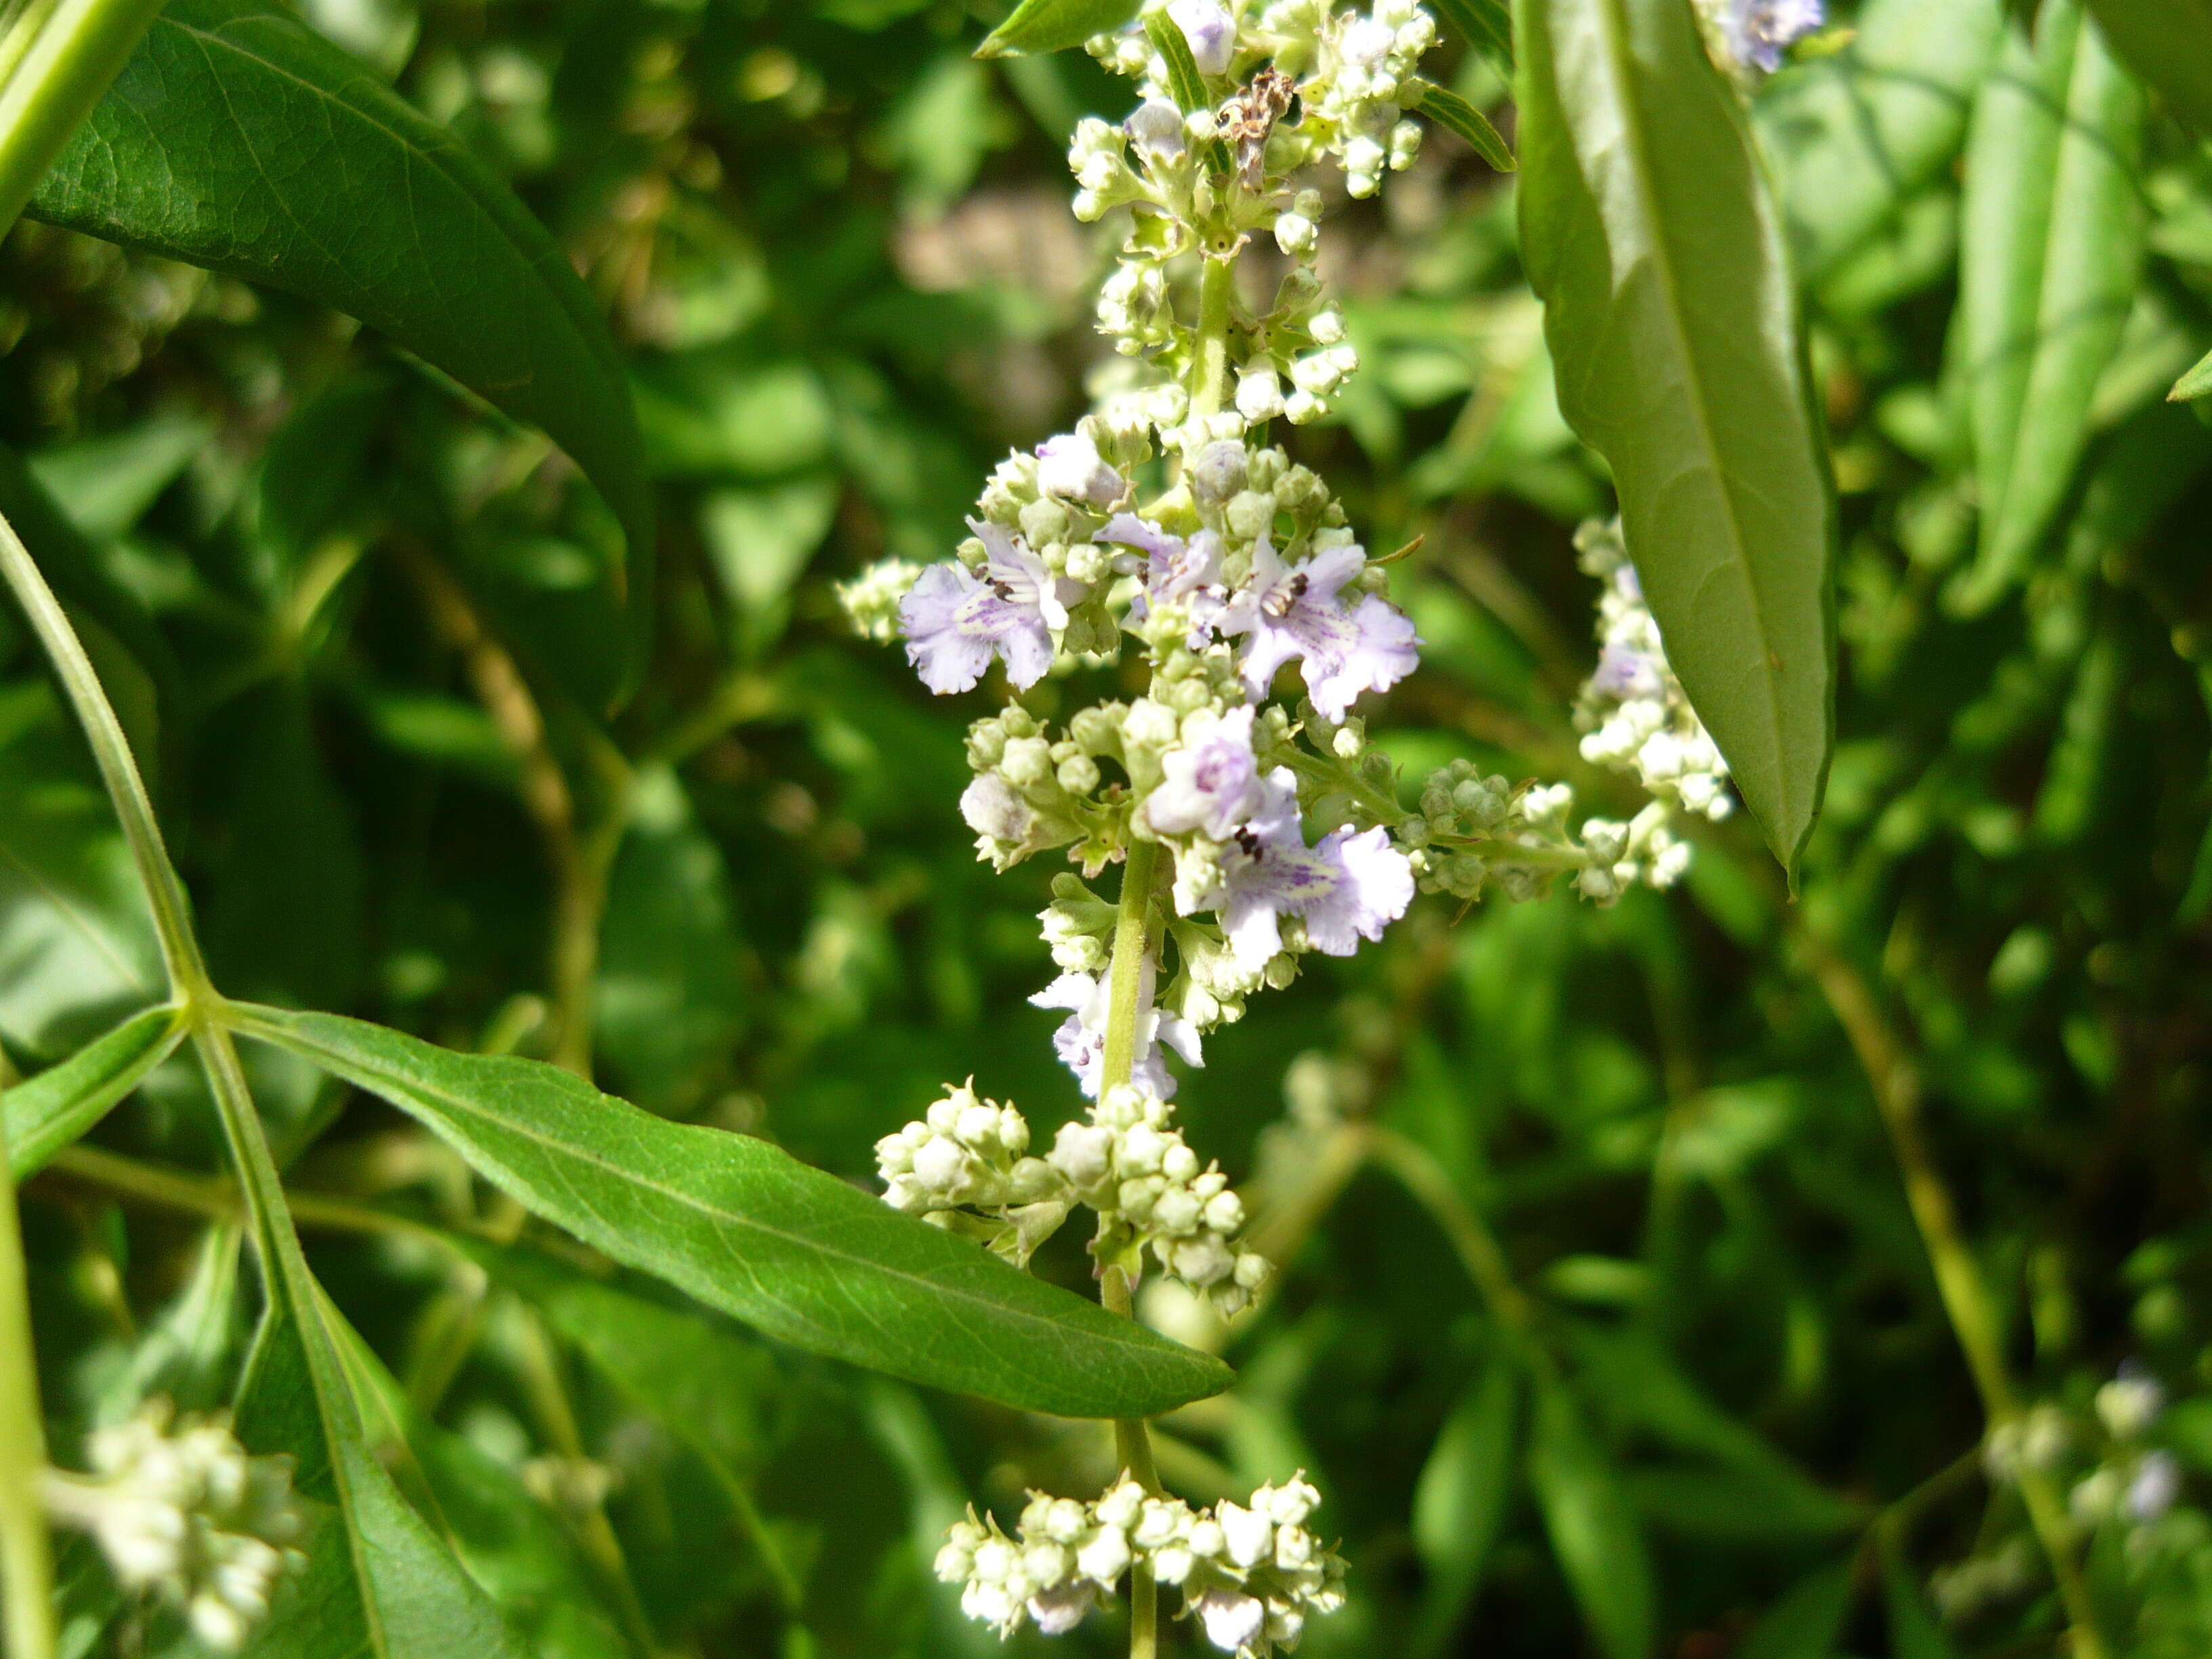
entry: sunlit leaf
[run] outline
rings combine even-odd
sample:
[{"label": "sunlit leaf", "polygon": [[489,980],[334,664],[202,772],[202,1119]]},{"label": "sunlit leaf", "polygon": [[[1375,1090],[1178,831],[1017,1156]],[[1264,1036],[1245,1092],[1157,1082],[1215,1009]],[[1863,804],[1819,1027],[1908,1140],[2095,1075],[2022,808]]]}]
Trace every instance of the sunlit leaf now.
[{"label": "sunlit leaf", "polygon": [[2212,354],[2208,354],[2177,381],[2168,396],[2174,401],[2189,401],[2212,393]]},{"label": "sunlit leaf", "polygon": [[1689,8],[1676,0],[1524,0],[1518,17],[1522,245],[1532,285],[1544,300],[1562,413],[1613,467],[1630,552],[1686,690],[1730,764],[1738,792],[1792,873],[1821,799],[1833,721],[1832,497],[1782,238],[1735,94],[1710,63]]},{"label": "sunlit leaf", "polygon": [[82,1136],[173,1050],[184,1034],[176,1010],[164,1006],[143,1011],[60,1063],[0,1093],[9,1165],[14,1179],[20,1183],[45,1166],[55,1154]]},{"label": "sunlit leaf", "polygon": [[2016,26],[1977,102],[1967,159],[1956,352],[1968,380],[1981,523],[1978,561],[1951,597],[1968,612],[1983,608],[2005,592],[2028,568],[2068,495],[2087,438],[2090,403],[2125,325],[2144,251],[2139,172],[2143,99],[2073,0],[2056,0],[2044,10],[2033,46]]},{"label": "sunlit leaf", "polygon": [[1052,52],[1079,46],[1092,35],[1118,28],[1138,13],[1139,0],[1021,0],[1011,15],[987,37],[975,55],[982,58]]},{"label": "sunlit leaf", "polygon": [[1499,172],[1512,172],[1517,167],[1509,146],[1482,112],[1451,90],[1415,76],[1408,84],[1408,107],[1417,109],[1468,143],[1486,162]]},{"label": "sunlit leaf", "polygon": [[410,1113],[527,1206],[611,1255],[793,1345],[908,1378],[1043,1412],[1092,1418],[1149,1415],[1220,1389],[1231,1378],[1226,1366],[1015,1270],[964,1240],[898,1214],[872,1197],[757,1139],[657,1119],[549,1065],[458,1054],[380,1027],[337,1017],[242,1006],[234,1012],[241,1032],[289,1049]]},{"label": "sunlit leaf", "polygon": [[314,299],[362,319],[520,419],[541,427],[570,452],[623,520],[629,563],[611,573],[607,600],[641,631],[650,587],[653,512],[622,366],[598,308],[552,238],[452,135],[413,109],[361,64],[281,9],[251,0],[173,0],[35,196],[29,213],[57,224]]}]

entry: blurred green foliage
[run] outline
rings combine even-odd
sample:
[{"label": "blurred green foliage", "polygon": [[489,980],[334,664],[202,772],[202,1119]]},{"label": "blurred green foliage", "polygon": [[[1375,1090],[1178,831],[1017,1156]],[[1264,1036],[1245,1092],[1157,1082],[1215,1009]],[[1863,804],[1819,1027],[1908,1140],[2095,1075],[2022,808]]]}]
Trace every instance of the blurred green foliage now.
[{"label": "blurred green foliage", "polygon": [[[1807,302],[1843,506],[1837,757],[1794,905],[1747,824],[1708,838],[1681,892],[1456,911],[1426,899],[1381,948],[1317,969],[1215,1039],[1181,1100],[1193,1142],[1250,1183],[1281,1284],[1227,1348],[1241,1385],[1162,1425],[1168,1483],[1204,1499],[1307,1468],[1352,1566],[1352,1607],[1309,1634],[1310,1653],[1818,1656],[2051,1652],[2063,1623],[2012,1487],[1979,1472],[1983,1419],[1875,1103],[1917,1104],[2022,1395],[2069,1413],[2068,1479],[2105,1457],[2091,1396],[2130,1358],[2177,1399],[2154,1432],[2185,1469],[2184,1499],[2150,1525],[2085,1524],[2090,1583],[2116,1651],[2179,1659],[2212,1649],[2212,428],[2162,393],[2212,338],[2212,154],[2136,92],[2128,167],[2027,209],[1960,164],[2002,52],[1996,0],[1873,0],[1757,97]],[[360,1014],[463,1050],[549,1054],[588,1002],[601,1083],[663,1115],[753,1132],[858,1180],[873,1142],[963,1075],[1049,1121],[1077,1100],[1036,1009],[1048,867],[991,877],[957,816],[966,707],[933,707],[900,658],[843,631],[829,585],[883,554],[941,557],[990,464],[1079,410],[1103,245],[1066,215],[1065,136],[1121,96],[1081,55],[975,62],[988,23],[947,0],[308,0],[307,15],[517,186],[613,316],[635,390],[660,516],[655,652],[634,702],[605,717],[624,641],[592,602],[613,526],[567,458],[356,325],[316,306],[28,223],[0,250],[0,434],[68,516],[82,561],[65,594],[146,764],[227,990]],[[387,1404],[397,1474],[541,1655],[961,1655],[993,1650],[926,1574],[936,1534],[966,1504],[1095,1486],[1113,1470],[1104,1426],[1020,1416],[793,1356],[557,1243],[459,1261],[362,1216],[512,1222],[448,1152],[389,1110],[264,1054],[255,1078],[322,1277],[364,1344],[349,1359]],[[1411,780],[1458,755],[1607,795],[1567,724],[1594,597],[1568,539],[1609,485],[1559,416],[1539,309],[1520,278],[1511,185],[1441,136],[1382,205],[1333,203],[1348,317],[1369,373],[1291,447],[1343,492],[1370,547],[1425,539],[1395,578],[1427,642],[1425,667],[1371,721]],[[200,1085],[173,1061],[24,1196],[58,1454],[157,1387],[193,1406],[228,1397],[253,1297],[234,1229],[139,1177],[219,1167]],[[91,767],[13,613],[0,615],[0,1040],[16,1073],[42,1071],[158,994],[151,929]],[[80,1561],[67,1591],[90,1651],[172,1652],[175,1633]],[[2036,215],[2102,318],[2087,349],[2000,246]],[[1498,69],[1472,52],[1440,74],[1511,131]],[[2028,444],[2011,355],[2071,398],[2027,404],[2067,429]],[[1037,1269],[1079,1287],[1080,1255],[1056,1246]]]}]

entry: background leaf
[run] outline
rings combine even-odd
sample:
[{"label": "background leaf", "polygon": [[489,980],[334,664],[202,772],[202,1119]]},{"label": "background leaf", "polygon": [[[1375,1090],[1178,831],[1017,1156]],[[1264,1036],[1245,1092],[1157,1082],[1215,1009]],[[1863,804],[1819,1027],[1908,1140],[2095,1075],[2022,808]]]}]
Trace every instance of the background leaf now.
[{"label": "background leaf", "polygon": [[1968,377],[1981,526],[1978,561],[1954,597],[1968,612],[1986,607],[2021,577],[2069,491],[2087,440],[2090,402],[2123,331],[2141,269],[2142,234],[2138,181],[2143,100],[2074,0],[2056,0],[2043,11],[2033,46],[2016,25],[1977,102],[1968,152],[1962,233],[1960,359]]},{"label": "background leaf", "polygon": [[1534,1407],[1528,1455],[1528,1476],[1559,1562],[1598,1646],[1609,1659],[1648,1659],[1656,1644],[1656,1609],[1650,1565],[1645,1544],[1612,1462],[1592,1435],[1572,1395],[1555,1379],[1538,1377],[1534,1389]]},{"label": "background leaf", "polygon": [[237,1013],[243,1033],[289,1049],[417,1116],[505,1191],[592,1245],[793,1345],[899,1376],[1038,1411],[1088,1417],[1150,1415],[1225,1386],[1225,1366],[1012,1268],[974,1245],[910,1218],[757,1139],[657,1119],[546,1064],[460,1055],[357,1020],[260,1008]]},{"label": "background leaf", "polygon": [[[641,643],[651,590],[653,515],[623,368],[595,304],[547,233],[453,136],[415,111],[352,58],[282,10],[249,0],[173,0],[156,20],[128,66],[37,191],[29,212],[52,222],[314,299],[359,317],[513,415],[551,434],[592,479],[624,526],[629,564],[605,574],[607,603],[625,613]],[[303,149],[301,133],[319,135],[318,147]]]},{"label": "background leaf", "polygon": [[2142,82],[2156,91],[2173,113],[2201,137],[2212,137],[2212,0],[2088,0],[2089,8],[2112,51]]},{"label": "background leaf", "polygon": [[11,1176],[18,1184],[45,1166],[57,1152],[80,1138],[167,1056],[184,1034],[175,1010],[166,1006],[144,1010],[59,1064],[0,1091],[0,1112],[4,1112],[6,1147]]},{"label": "background leaf", "polygon": [[1613,468],[1628,548],[1684,687],[1730,764],[1736,788],[1792,874],[1821,799],[1832,728],[1832,501],[1825,451],[1811,395],[1781,235],[1732,93],[1711,65],[1688,8],[1672,0],[1525,0],[1518,16],[1522,237],[1531,284],[1544,300],[1562,413]]},{"label": "background leaf", "polygon": [[1853,1559],[1849,1557],[1807,1576],[1779,1599],[1746,1634],[1736,1653],[1739,1659],[1827,1659],[1833,1651],[1850,1608],[1853,1589]]},{"label": "background leaf", "polygon": [[1521,1379],[1517,1365],[1504,1353],[1493,1353],[1438,1435],[1422,1468],[1413,1498],[1412,1522],[1414,1541],[1431,1579],[1413,1650],[1424,1654],[1443,1652],[1480,1583],[1514,1485]]}]

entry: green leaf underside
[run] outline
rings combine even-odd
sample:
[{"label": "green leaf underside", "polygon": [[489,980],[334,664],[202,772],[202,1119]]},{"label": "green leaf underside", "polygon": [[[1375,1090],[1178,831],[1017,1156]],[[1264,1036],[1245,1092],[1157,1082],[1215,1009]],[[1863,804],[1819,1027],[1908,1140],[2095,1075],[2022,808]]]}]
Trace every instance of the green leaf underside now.
[{"label": "green leaf underside", "polygon": [[1222,1389],[1232,1378],[1227,1366],[1013,1269],[967,1242],[893,1212],[873,1198],[758,1139],[659,1119],[544,1063],[458,1054],[362,1021],[239,1005],[232,1016],[241,1033],[284,1048],[399,1107],[446,1139],[480,1172],[538,1214],[609,1255],[791,1345],[900,1376],[1039,1412],[1086,1418],[1151,1415]]},{"label": "green leaf underside", "polygon": [[1970,404],[1981,518],[1978,559],[1954,597],[1970,612],[1991,604],[2024,574],[2065,502],[2088,437],[2091,401],[2123,332],[2144,254],[2137,180],[2143,115],[2141,93],[2111,57],[2075,0],[2054,0],[2044,8],[2033,47],[2016,25],[1978,100],[1968,143],[1958,320]]},{"label": "green leaf underside", "polygon": [[2188,401],[2212,393],[2212,353],[2209,353],[2178,380],[2169,395],[2170,401]]},{"label": "green leaf underside", "polygon": [[543,428],[573,455],[623,522],[629,567],[608,573],[609,599],[641,627],[650,583],[653,507],[621,359],[590,295],[549,234],[455,137],[405,103],[369,70],[282,9],[252,0],[172,0],[100,106],[40,187],[28,210],[33,217],[324,302],[367,322],[520,420]]},{"label": "green leaf underside", "polygon": [[1500,0],[1435,0],[1431,9],[1472,46],[1495,52],[1509,69],[1514,63],[1513,33],[1509,12]]},{"label": "green leaf underside", "polygon": [[82,1137],[173,1050],[185,1034],[181,1018],[176,1010],[165,1006],[146,1010],[125,1021],[66,1060],[0,1093],[0,1114],[4,1114],[5,1139],[11,1176],[19,1183],[44,1168],[57,1153]]},{"label": "green leaf underside", "polygon": [[1685,690],[1730,765],[1738,793],[1791,875],[1820,805],[1832,732],[1834,501],[1781,237],[1734,94],[1711,65],[1687,6],[1670,0],[1525,0],[1518,18],[1522,240],[1530,281],[1543,301],[1563,415],[1613,467],[1630,551]]},{"label": "green leaf underside", "polygon": [[1856,20],[1856,36],[1844,52],[1791,68],[1770,83],[1753,107],[1753,125],[1777,178],[1787,234],[1799,275],[1816,283],[1895,220],[1905,204],[1937,179],[1960,151],[1975,94],[2002,38],[2002,0],[1870,0]]},{"label": "green leaf underside", "polygon": [[2200,137],[2212,137],[2212,0],[2089,0],[2089,7],[2113,53],[2144,83],[2157,92],[2174,115]]},{"label": "green leaf underside", "polygon": [[986,39],[975,54],[981,58],[1050,53],[1079,46],[1093,35],[1120,27],[1137,14],[1139,0],[1022,0],[1011,15]]},{"label": "green leaf underside", "polygon": [[1486,163],[1499,172],[1513,172],[1517,166],[1509,146],[1482,112],[1449,89],[1415,77],[1411,88],[1418,100],[1411,106],[1468,143]]}]

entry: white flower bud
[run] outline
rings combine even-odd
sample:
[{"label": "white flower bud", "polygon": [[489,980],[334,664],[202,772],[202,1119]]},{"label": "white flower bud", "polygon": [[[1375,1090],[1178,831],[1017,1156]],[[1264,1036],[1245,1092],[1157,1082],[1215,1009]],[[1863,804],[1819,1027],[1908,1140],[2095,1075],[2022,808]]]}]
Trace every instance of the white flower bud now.
[{"label": "white flower bud", "polygon": [[1285,212],[1278,216],[1273,228],[1274,237],[1280,251],[1288,257],[1302,258],[1313,252],[1317,244],[1317,228],[1313,220],[1297,212]]}]

